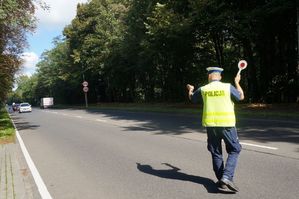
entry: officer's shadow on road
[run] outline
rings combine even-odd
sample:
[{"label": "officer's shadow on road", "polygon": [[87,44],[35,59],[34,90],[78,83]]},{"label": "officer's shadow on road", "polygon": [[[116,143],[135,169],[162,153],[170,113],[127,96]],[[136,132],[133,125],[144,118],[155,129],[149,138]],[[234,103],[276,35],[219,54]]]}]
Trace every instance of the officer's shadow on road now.
[{"label": "officer's shadow on road", "polygon": [[191,175],[180,172],[180,169],[167,163],[161,163],[169,167],[171,168],[169,169],[164,170],[156,169],[152,168],[152,166],[138,163],[136,163],[137,165],[137,169],[142,172],[147,174],[152,175],[163,178],[177,180],[188,181],[199,184],[203,185],[206,189],[208,193],[220,193],[213,180],[204,177]]}]

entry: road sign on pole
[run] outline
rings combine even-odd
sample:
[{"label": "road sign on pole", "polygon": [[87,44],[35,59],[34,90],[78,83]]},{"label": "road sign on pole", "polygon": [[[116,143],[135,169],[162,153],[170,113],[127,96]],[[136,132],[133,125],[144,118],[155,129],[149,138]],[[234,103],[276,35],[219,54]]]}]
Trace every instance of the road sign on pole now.
[{"label": "road sign on pole", "polygon": [[87,93],[89,90],[88,86],[88,82],[87,81],[83,81],[82,86],[83,84],[83,90],[85,97],[85,103],[87,109],[88,107],[88,102]]},{"label": "road sign on pole", "polygon": [[86,85],[85,87],[84,85],[83,90],[85,93],[89,91],[89,89]]},{"label": "road sign on pole", "polygon": [[89,86],[88,85],[88,82],[86,81],[85,81],[81,84],[85,87]]}]

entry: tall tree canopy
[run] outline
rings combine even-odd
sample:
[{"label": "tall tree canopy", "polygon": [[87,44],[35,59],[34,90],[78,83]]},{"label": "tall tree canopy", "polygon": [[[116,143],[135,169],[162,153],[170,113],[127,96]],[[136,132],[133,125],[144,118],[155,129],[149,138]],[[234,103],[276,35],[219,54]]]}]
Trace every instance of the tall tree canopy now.
[{"label": "tall tree canopy", "polygon": [[[0,0],[0,88],[0,103],[4,101],[7,95],[8,91],[12,89],[14,75],[19,68],[21,64],[21,60],[20,56],[23,50],[26,45],[26,40],[25,33],[34,29],[35,22],[34,13],[35,9],[34,4],[34,0]],[[39,0],[35,2],[40,3]]]},{"label": "tall tree canopy", "polygon": [[181,102],[187,99],[184,89],[187,82],[201,85],[207,82],[205,67],[219,66],[224,68],[224,80],[231,82],[237,71],[237,64],[240,59],[246,59],[249,64],[248,69],[242,73],[243,85],[245,91],[250,102],[295,102],[298,95],[297,35],[296,26],[297,21],[296,10],[298,5],[296,0],[262,0],[256,1],[208,0],[90,0],[87,4],[78,4],[76,17],[63,31],[65,38],[56,43],[55,48],[45,53],[43,59],[39,64],[37,90],[38,95],[50,95],[55,96],[63,103],[81,103],[83,98],[81,81],[88,80],[90,89],[88,94],[91,102],[110,101],[124,101],[129,102],[144,101],[149,102],[164,101]]}]

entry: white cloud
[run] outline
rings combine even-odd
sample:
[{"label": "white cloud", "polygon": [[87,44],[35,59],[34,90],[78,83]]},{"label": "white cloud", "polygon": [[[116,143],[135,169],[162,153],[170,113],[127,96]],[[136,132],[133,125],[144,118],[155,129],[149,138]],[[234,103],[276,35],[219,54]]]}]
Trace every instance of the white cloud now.
[{"label": "white cloud", "polygon": [[[52,44],[45,44],[48,46],[44,46],[48,36],[46,35],[51,33],[51,31],[61,31],[66,25],[70,24],[72,19],[76,16],[77,3],[85,3],[90,0],[41,0],[45,3],[50,7],[49,10],[44,10],[38,6],[35,14],[38,20],[37,27],[37,32],[32,36],[32,40],[33,44],[38,48],[30,50],[34,52],[27,52],[23,53],[22,58],[24,61],[23,68],[20,72],[20,74],[25,75],[31,76],[35,71],[36,67],[35,67],[39,60],[37,52],[41,48],[47,48]],[[37,39],[44,39],[41,41]],[[49,38],[50,41],[53,38]]]},{"label": "white cloud", "polygon": [[51,8],[48,10],[44,10],[39,7],[38,8],[36,14],[37,17],[39,21],[38,25],[39,25],[51,28],[53,26],[61,26],[63,27],[71,23],[71,20],[75,17],[76,13],[77,4],[80,3],[85,3],[89,0],[42,0]]},{"label": "white cloud", "polygon": [[31,76],[35,71],[36,64],[38,63],[39,59],[38,55],[36,53],[32,52],[26,52],[22,54],[21,58],[22,58],[24,63],[23,63],[22,67],[23,65],[23,70],[20,72],[23,74],[27,74],[25,75]]}]

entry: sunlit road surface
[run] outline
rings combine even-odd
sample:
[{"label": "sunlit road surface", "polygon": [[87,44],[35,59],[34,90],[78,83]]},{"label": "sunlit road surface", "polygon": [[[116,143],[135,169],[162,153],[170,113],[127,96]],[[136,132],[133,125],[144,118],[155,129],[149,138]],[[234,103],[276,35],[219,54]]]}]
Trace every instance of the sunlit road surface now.
[{"label": "sunlit road surface", "polygon": [[235,181],[240,189],[240,193],[234,194],[219,193],[214,185],[216,181],[212,169],[211,157],[206,147],[206,137],[205,130],[200,126],[200,116],[118,111],[92,111],[65,109],[61,110],[46,110],[34,109],[32,113],[23,114],[13,113],[12,117],[27,148],[29,153],[39,172],[51,196],[56,199],[74,198],[115,199],[145,199],[150,198],[159,199],[231,198],[250,199],[257,198],[266,199],[280,198],[297,199],[299,195],[298,187],[299,181],[299,123],[295,120],[271,120],[252,118],[239,118],[238,123],[239,137],[243,147],[236,172]]}]

